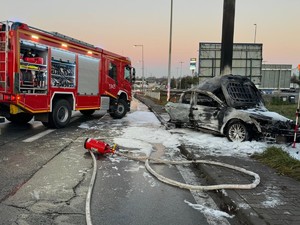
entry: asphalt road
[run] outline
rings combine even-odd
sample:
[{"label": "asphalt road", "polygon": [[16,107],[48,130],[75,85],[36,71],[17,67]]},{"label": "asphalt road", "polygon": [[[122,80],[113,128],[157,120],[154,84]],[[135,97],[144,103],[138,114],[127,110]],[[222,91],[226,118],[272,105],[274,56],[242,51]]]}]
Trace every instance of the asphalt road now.
[{"label": "asphalt road", "polygon": [[[198,224],[208,224],[203,214],[188,206],[184,201],[194,202],[193,197],[189,191],[183,190],[161,183],[152,177],[145,169],[142,163],[126,160],[112,163],[110,160],[102,160],[99,164],[98,174],[93,196],[92,207],[92,216],[94,224],[101,224],[114,225],[121,224],[126,225],[155,224],[183,224],[187,225]],[[156,166],[156,169],[169,178],[184,181],[176,168],[171,168],[167,166]],[[112,171],[108,176],[107,171]]]},{"label": "asphalt road", "polygon": [[[85,224],[85,200],[92,172],[92,160],[88,152],[82,147],[86,137],[104,140],[109,143],[113,143],[115,137],[122,136],[132,125],[144,127],[149,126],[157,130],[162,129],[159,125],[155,125],[138,121],[128,122],[128,119],[112,120],[109,116],[98,113],[94,116],[89,118],[81,117],[76,113],[73,117],[73,122],[66,129],[52,130],[47,129],[37,122],[33,122],[25,126],[20,127],[10,123],[0,124],[1,133],[0,138],[0,224]],[[126,159],[116,155],[114,156],[100,157],[97,162],[98,172],[92,199],[92,218],[93,224],[218,224],[230,224],[226,220],[218,218],[212,218],[208,215],[192,208],[185,201],[202,204],[210,207],[214,205],[208,195],[201,193],[194,193],[164,184],[152,177],[145,169],[143,163]],[[155,170],[167,177],[183,182],[194,175],[185,168],[156,165]],[[152,146],[154,150],[153,157],[168,157],[162,144],[158,143],[145,143]],[[135,106],[130,113],[147,110],[143,104],[135,102]]]},{"label": "asphalt road", "polygon": [[[98,160],[97,167],[98,167],[97,178],[92,198],[92,219],[95,224],[112,225],[116,225],[121,224],[126,225],[155,224],[182,224],[186,225],[199,224],[208,224],[204,215],[198,211],[189,206],[184,201],[196,203],[190,191],[181,189],[162,183],[150,175],[145,168],[143,162],[130,160],[124,157],[114,156],[112,157],[102,157]],[[185,181],[176,167],[165,165],[155,165],[154,169],[168,178],[183,182]],[[110,117],[104,117],[97,125],[100,127],[106,124],[111,124],[110,129],[116,132],[120,132],[119,136],[126,131],[126,127],[136,125],[134,122],[129,125],[120,121],[110,123]],[[164,147],[160,144],[152,144],[155,151],[151,156],[156,157],[164,155]],[[156,125],[144,123],[143,127],[148,126],[152,127]],[[122,129],[114,129],[119,127],[122,123]],[[157,129],[162,129],[158,126]]]},{"label": "asphalt road", "polygon": [[68,221],[72,224],[85,224],[85,219],[84,205],[79,210],[74,210],[74,205],[78,206],[77,200],[83,205],[85,194],[77,194],[77,187],[80,191],[81,185],[84,186],[84,182],[90,179],[88,172],[91,166],[91,159],[85,159],[83,146],[85,130],[77,128],[81,122],[100,118],[104,115],[98,113],[92,118],[79,117],[79,114],[75,114],[72,119],[73,121],[66,129],[53,130],[47,129],[39,122],[31,122],[25,126],[20,126],[10,123],[0,124],[1,133],[0,138],[0,219],[0,224],[62,224],[60,220]]}]

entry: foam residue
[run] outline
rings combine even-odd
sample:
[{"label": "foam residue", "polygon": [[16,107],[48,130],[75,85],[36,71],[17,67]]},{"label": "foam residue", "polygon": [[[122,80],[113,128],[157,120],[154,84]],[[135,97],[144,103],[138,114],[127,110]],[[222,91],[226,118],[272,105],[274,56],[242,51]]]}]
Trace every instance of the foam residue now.
[{"label": "foam residue", "polygon": [[218,210],[213,209],[199,204],[193,204],[191,203],[186,200],[183,201],[193,208],[199,211],[205,215],[207,216],[211,216],[217,218],[225,217],[228,218],[232,218],[235,216],[233,215],[229,215],[228,213]]}]

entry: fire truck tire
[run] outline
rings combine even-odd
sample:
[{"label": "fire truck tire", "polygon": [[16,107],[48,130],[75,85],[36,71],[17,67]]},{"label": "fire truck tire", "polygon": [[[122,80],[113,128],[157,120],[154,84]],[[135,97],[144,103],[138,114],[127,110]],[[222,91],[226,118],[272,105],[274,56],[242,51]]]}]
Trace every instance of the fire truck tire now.
[{"label": "fire truck tire", "polygon": [[43,125],[48,128],[51,128],[50,124],[47,122],[42,122]]},{"label": "fire truck tire", "polygon": [[34,116],[28,113],[19,113],[17,114],[10,114],[10,117],[6,117],[6,119],[14,123],[21,124],[25,124],[29,122],[33,117]]},{"label": "fire truck tire", "polygon": [[56,101],[54,105],[52,113],[50,113],[49,120],[49,124],[51,127],[58,128],[63,128],[67,126],[70,121],[71,117],[71,108],[70,104],[67,100],[63,99],[59,99],[61,100]]},{"label": "fire truck tire", "polygon": [[92,115],[95,111],[96,110],[80,110],[81,114],[85,115],[83,116],[88,116]]},{"label": "fire truck tire", "polygon": [[122,99],[120,99],[118,100],[117,109],[115,111],[110,113],[111,116],[115,119],[120,119],[124,117],[126,115],[127,111],[126,105],[126,101]]}]

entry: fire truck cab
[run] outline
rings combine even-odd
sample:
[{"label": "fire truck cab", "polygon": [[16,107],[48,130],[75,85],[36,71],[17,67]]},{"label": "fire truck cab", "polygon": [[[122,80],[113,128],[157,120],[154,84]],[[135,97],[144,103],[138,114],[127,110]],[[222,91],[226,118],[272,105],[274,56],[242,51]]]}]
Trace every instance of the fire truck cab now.
[{"label": "fire truck cab", "polygon": [[56,32],[49,32],[18,22],[0,22],[0,116],[4,116],[7,120],[17,123],[27,123],[33,118],[42,122],[45,126],[55,128],[63,128],[70,122],[72,111],[79,111],[84,115],[91,115],[97,110],[102,109],[107,110],[113,118],[123,118],[130,109],[130,103],[132,99],[131,87],[135,79],[135,71],[131,64],[129,58],[110,52],[87,43]]}]

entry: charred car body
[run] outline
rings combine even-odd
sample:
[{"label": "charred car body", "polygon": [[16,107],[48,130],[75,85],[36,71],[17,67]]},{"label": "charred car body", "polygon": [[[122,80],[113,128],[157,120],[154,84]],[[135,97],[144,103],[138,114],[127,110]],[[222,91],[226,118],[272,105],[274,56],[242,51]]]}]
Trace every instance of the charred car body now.
[{"label": "charred car body", "polygon": [[249,79],[243,76],[233,75],[226,75],[208,79],[202,82],[199,86],[186,91],[180,97],[178,103],[168,102],[165,107],[170,117],[170,122],[174,123],[176,127],[187,126],[202,130],[204,129],[208,131],[226,136],[231,141],[245,141],[255,139],[263,139],[267,141],[276,141],[280,140],[289,141],[293,141],[295,123],[287,118],[277,113],[268,111],[264,105],[262,97],[259,90],[255,86]]}]

